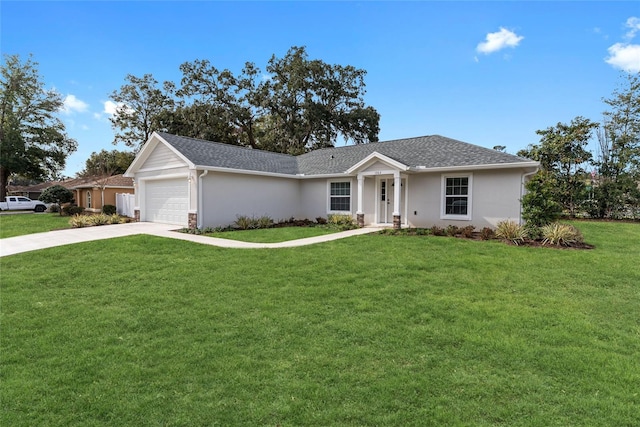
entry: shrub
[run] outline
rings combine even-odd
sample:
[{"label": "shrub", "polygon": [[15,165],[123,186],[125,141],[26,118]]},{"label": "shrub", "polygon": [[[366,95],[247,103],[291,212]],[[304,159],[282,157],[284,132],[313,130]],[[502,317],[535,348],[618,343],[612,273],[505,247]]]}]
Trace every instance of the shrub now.
[{"label": "shrub", "polygon": [[497,224],[496,232],[495,233],[496,237],[509,241],[517,245],[525,240],[527,236],[526,230],[522,226],[515,222],[506,220],[507,221],[502,221]]},{"label": "shrub", "polygon": [[110,218],[110,217],[104,214],[96,214],[88,216],[87,216],[89,223],[96,226],[109,224]]},{"label": "shrub", "polygon": [[435,225],[430,228],[430,230],[432,235],[437,236],[444,236],[446,233],[444,229]]},{"label": "shrub", "polygon": [[[59,207],[65,203],[69,203],[73,201],[73,192],[70,190],[60,185],[53,185],[42,192],[39,198],[39,200],[45,203],[55,203]],[[62,215],[62,212],[59,214]]]},{"label": "shrub", "polygon": [[460,231],[464,238],[472,238],[475,230],[475,228],[473,225],[470,225],[463,227]]},{"label": "shrub", "polygon": [[256,218],[241,215],[237,215],[235,220],[234,223],[235,227],[241,230],[246,230],[256,228],[257,224]]},{"label": "shrub", "polygon": [[489,227],[485,227],[481,230],[480,235],[482,240],[489,240],[493,239],[495,235],[495,231],[491,228]]},{"label": "shrub", "polygon": [[460,228],[454,225],[448,225],[445,231],[447,235],[453,237],[458,234],[460,233]]},{"label": "shrub", "polygon": [[82,214],[86,208],[82,207],[71,204],[63,207],[62,212],[66,215],[70,216]]},{"label": "shrub", "polygon": [[570,246],[584,242],[583,236],[579,230],[570,224],[553,223],[542,227],[541,232],[544,245],[548,244],[560,246]]},{"label": "shrub", "polygon": [[556,200],[557,186],[557,182],[553,176],[547,172],[543,171],[538,171],[525,185],[527,192],[522,199],[522,216],[526,223],[539,227],[548,224],[557,220],[562,212],[562,207]]},{"label": "shrub", "polygon": [[56,204],[51,204],[48,209],[50,213],[59,213],[61,211],[60,207]]},{"label": "shrub", "polygon": [[88,216],[76,214],[72,216],[69,220],[69,225],[73,228],[81,228],[93,225],[91,222],[90,217]]},{"label": "shrub", "polygon": [[128,219],[117,214],[113,214],[108,217],[108,223],[111,224],[120,224],[127,223],[128,221]]},{"label": "shrub", "polygon": [[272,218],[266,215],[264,215],[256,220],[256,224],[257,228],[270,228],[273,224],[274,222]]},{"label": "shrub", "polygon": [[327,224],[327,219],[322,217],[317,217],[316,219],[316,223],[320,225],[324,225]]},{"label": "shrub", "polygon": [[102,209],[102,213],[106,215],[111,215],[115,214],[117,210],[115,205],[104,205]]},{"label": "shrub", "polygon": [[333,214],[328,216],[327,220],[327,224],[332,227],[337,228],[341,230],[347,230],[356,228],[356,225],[351,215],[337,214]]}]

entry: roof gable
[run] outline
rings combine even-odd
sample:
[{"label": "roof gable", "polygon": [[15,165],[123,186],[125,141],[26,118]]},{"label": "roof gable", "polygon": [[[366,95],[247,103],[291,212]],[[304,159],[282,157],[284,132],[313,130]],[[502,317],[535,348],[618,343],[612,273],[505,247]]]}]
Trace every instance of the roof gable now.
[{"label": "roof gable", "polygon": [[347,170],[346,172],[350,174],[354,173],[360,170],[369,168],[376,164],[382,163],[383,165],[391,167],[391,168],[406,171],[408,168],[408,166],[404,164],[379,153],[375,151],[370,154]]}]

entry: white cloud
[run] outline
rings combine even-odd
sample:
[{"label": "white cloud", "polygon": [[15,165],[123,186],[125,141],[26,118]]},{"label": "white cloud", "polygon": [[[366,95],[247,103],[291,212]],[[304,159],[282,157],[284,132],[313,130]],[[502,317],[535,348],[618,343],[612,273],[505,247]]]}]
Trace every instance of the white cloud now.
[{"label": "white cloud", "polygon": [[103,112],[109,116],[113,116],[116,112],[118,105],[112,101],[109,100],[104,102],[104,110]]},{"label": "white cloud", "polygon": [[636,17],[629,17],[626,22],[626,26],[630,30],[626,33],[625,37],[627,40],[631,40],[635,37],[636,33],[640,31],[640,18]]},{"label": "white cloud", "polygon": [[519,45],[520,41],[525,37],[519,36],[513,32],[502,27],[500,27],[500,31],[492,33],[488,33],[484,42],[479,43],[476,48],[477,53],[490,54],[508,47],[514,48]]},{"label": "white cloud", "polygon": [[123,110],[126,112],[133,113],[133,110],[125,105],[124,103],[116,103],[110,100],[103,102],[104,108],[103,113],[104,113],[109,116],[111,116],[115,115],[118,110]]},{"label": "white cloud", "polygon": [[609,57],[605,59],[605,62],[617,68],[619,68],[629,73],[640,72],[640,45],[621,43],[617,43],[608,48]]},{"label": "white cloud", "polygon": [[81,113],[87,111],[88,107],[88,104],[71,94],[70,94],[65,97],[61,111],[66,114],[70,114],[76,112]]}]

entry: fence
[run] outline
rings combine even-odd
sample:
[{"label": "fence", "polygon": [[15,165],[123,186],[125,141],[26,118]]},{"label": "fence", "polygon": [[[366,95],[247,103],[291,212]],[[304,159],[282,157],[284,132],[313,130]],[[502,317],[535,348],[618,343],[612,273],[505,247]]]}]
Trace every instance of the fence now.
[{"label": "fence", "polygon": [[116,212],[120,215],[130,217],[134,217],[134,212],[135,198],[134,194],[120,193],[116,193]]}]

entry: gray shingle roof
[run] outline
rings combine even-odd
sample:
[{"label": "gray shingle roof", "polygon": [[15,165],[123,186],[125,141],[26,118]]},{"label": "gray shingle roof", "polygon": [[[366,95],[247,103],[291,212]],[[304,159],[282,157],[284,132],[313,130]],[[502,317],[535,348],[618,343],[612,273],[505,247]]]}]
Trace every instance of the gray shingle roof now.
[{"label": "gray shingle roof", "polygon": [[205,166],[247,170],[295,175],[298,171],[296,158],[293,156],[232,145],[172,135],[167,133],[157,132],[162,138],[193,163],[198,166]]},{"label": "gray shingle roof", "polygon": [[456,140],[436,135],[316,150],[299,156],[293,156],[177,136],[165,133],[158,133],[161,137],[197,166],[220,167],[286,174],[299,174],[310,175],[343,173],[373,152],[377,152],[412,168],[424,167],[424,169],[531,162],[530,160]]}]

